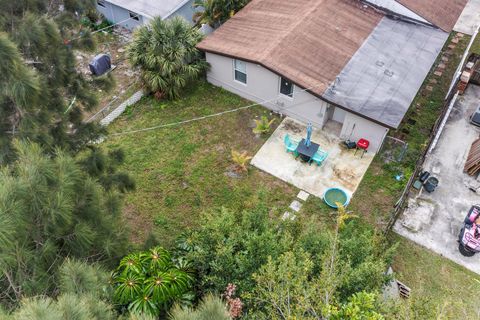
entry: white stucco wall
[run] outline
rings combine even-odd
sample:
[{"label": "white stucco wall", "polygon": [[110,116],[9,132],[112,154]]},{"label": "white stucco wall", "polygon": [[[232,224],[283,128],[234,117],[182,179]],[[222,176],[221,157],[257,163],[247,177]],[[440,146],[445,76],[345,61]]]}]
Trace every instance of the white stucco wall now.
[{"label": "white stucco wall", "polygon": [[349,137],[351,128],[356,125],[351,139],[365,138],[369,140],[371,144],[369,150],[375,153],[380,146],[385,135],[388,130],[384,127],[337,107],[335,107],[295,86],[292,99],[279,93],[280,76],[255,63],[246,62],[247,85],[234,80],[233,58],[223,56],[210,53],[206,53],[206,59],[210,64],[211,68],[207,75],[207,80],[211,83],[252,101],[259,102],[266,107],[272,110],[289,116],[305,123],[311,122],[315,128],[322,128],[326,121],[330,119],[344,124],[340,138],[345,139]]},{"label": "white stucco wall", "polygon": [[358,116],[351,113],[347,112],[345,118],[341,133],[340,138],[345,140],[349,139],[353,141],[357,141],[362,138],[366,139],[370,142],[369,151],[373,152],[377,152],[381,146],[384,139],[389,129],[385,127]]},{"label": "white stucco wall", "polygon": [[107,1],[104,2],[105,7],[99,6],[97,2],[96,6],[98,11],[104,15],[107,20],[113,23],[118,23],[124,21],[118,25],[120,25],[127,29],[132,30],[138,26],[144,24],[144,17],[139,14],[139,22],[133,19],[129,19],[129,11],[121,7],[114,5]]},{"label": "white stucco wall", "polygon": [[247,78],[247,84],[237,82],[234,78],[233,59],[216,54],[206,53],[206,58],[212,67],[208,73],[208,81],[213,84],[222,87],[247,99],[257,102],[263,102],[267,100],[269,101],[261,104],[272,110],[292,117],[304,122],[310,122],[317,127],[322,127],[327,103],[295,86],[292,98],[279,93],[280,77],[276,74],[261,66],[253,63],[246,62]]},{"label": "white stucco wall", "polygon": [[430,24],[429,22],[406,7],[399,3],[394,0],[365,0],[365,2],[367,2],[379,7],[381,7],[396,13],[423,23]]}]

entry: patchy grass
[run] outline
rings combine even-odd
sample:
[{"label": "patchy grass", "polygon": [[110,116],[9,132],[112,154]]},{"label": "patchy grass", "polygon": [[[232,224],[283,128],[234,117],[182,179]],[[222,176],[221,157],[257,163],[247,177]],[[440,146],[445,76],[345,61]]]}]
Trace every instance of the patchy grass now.
[{"label": "patchy grass", "polygon": [[476,37],[474,41],[470,50],[471,53],[475,53],[480,55],[480,32]]},{"label": "patchy grass", "polygon": [[[386,162],[381,155],[377,155],[365,175],[352,200],[350,208],[358,214],[364,217],[370,222],[383,227],[388,220],[393,209],[415,167],[416,162],[421,155],[427,144],[429,136],[437,119],[441,113],[444,104],[444,100],[457,67],[468,44],[470,38],[466,36],[461,38],[455,49],[451,50],[447,48],[450,41],[448,41],[414,100],[401,125],[396,131],[389,131],[389,135],[408,142],[408,149],[402,162]],[[433,74],[445,54],[450,60],[444,64],[447,66],[440,77]],[[402,174],[404,179],[397,181],[393,178],[398,174]],[[433,91],[425,90],[427,86],[433,86]],[[437,80],[436,84],[429,82],[433,79]]]},{"label": "patchy grass", "polygon": [[[201,212],[216,207],[224,206],[237,210],[253,207],[262,201],[272,208],[272,213],[281,213],[295,197],[297,190],[289,185],[250,166],[247,174],[236,175],[231,158],[231,150],[246,151],[251,155],[255,154],[268,137],[257,137],[252,133],[253,120],[265,114],[271,117],[263,107],[255,107],[249,109],[182,125],[138,133],[111,137],[103,144],[109,149],[120,147],[126,152],[126,162],[122,169],[130,173],[136,180],[137,190],[126,195],[125,215],[130,222],[132,230],[132,239],[138,243],[144,240],[152,232],[163,246],[169,246],[175,238],[187,229],[196,226]],[[132,130],[189,119],[247,105],[251,102],[203,82],[199,82],[191,87],[179,101],[158,101],[148,97],[126,111],[123,116],[108,128],[111,133]],[[272,129],[281,122],[278,118],[274,123]]]},{"label": "patchy grass", "polygon": [[393,235],[394,239],[400,243],[393,266],[397,275],[397,279],[409,286],[412,290],[412,299],[425,299],[438,308],[437,312],[443,315],[437,319],[480,319],[480,308],[478,304],[474,302],[475,298],[480,296],[480,276],[462,267],[451,261],[399,236]]}]

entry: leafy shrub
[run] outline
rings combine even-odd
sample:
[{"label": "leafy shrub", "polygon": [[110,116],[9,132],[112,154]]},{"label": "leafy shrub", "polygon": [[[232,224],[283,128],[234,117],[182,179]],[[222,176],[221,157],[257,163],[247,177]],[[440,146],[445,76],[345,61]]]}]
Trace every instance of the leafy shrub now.
[{"label": "leafy shrub", "polygon": [[241,153],[237,151],[233,150],[231,152],[231,158],[232,160],[235,164],[238,171],[242,171],[245,172],[249,170],[247,168],[248,162],[252,157],[248,155],[246,151],[245,151]]},{"label": "leafy shrub", "polygon": [[256,126],[257,127],[253,129],[253,132],[257,134],[265,134],[269,132],[271,126],[275,120],[276,119],[267,120],[269,119],[265,116],[262,116],[260,120],[255,119]]},{"label": "leafy shrub", "polygon": [[194,296],[190,293],[194,278],[188,264],[183,260],[175,261],[167,250],[160,247],[156,247],[145,252],[133,253],[128,255],[121,260],[117,269],[112,275],[112,281],[114,289],[114,298],[116,302],[127,307],[131,312],[155,316],[168,309],[173,302],[189,302]]}]

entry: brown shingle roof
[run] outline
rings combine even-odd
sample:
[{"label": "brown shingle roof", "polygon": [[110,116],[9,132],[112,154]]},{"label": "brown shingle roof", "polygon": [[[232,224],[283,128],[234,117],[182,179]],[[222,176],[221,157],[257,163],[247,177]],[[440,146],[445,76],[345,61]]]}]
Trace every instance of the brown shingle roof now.
[{"label": "brown shingle roof", "polygon": [[382,15],[369,8],[364,8],[359,2],[351,0],[252,0],[248,5],[197,46],[201,50],[255,62],[289,79],[300,86],[321,96],[381,20]]},{"label": "brown shingle roof", "polygon": [[468,1],[469,0],[395,0],[398,2],[419,15],[431,23],[437,26],[447,32],[451,32]]}]

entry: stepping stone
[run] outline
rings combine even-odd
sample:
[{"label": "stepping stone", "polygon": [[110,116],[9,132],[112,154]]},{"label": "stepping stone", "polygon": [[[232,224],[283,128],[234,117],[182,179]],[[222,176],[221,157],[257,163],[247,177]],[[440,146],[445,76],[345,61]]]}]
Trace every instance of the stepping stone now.
[{"label": "stepping stone", "polygon": [[291,203],[289,208],[296,212],[299,212],[302,206],[302,203],[298,202],[300,201],[295,200],[293,201],[291,202],[293,203]]},{"label": "stepping stone", "polygon": [[442,76],[443,72],[439,71],[435,71],[434,74],[436,76]]},{"label": "stepping stone", "polygon": [[433,92],[433,87],[431,86],[426,86],[426,90],[431,92],[432,90]]},{"label": "stepping stone", "polygon": [[442,56],[441,59],[443,62],[448,62],[449,60],[449,58],[445,56]]},{"label": "stepping stone", "polygon": [[293,213],[288,212],[290,211],[285,211],[283,215],[282,216],[282,220],[286,220],[289,219],[292,214]]},{"label": "stepping stone", "polygon": [[288,219],[292,220],[292,221],[296,219],[296,215],[288,211],[285,211],[282,217],[282,221],[283,219],[284,221]]},{"label": "stepping stone", "polygon": [[458,38],[453,38],[451,41],[451,43],[458,44],[459,40]]},{"label": "stepping stone", "polygon": [[446,67],[447,66],[443,63],[440,63],[438,66],[439,69],[445,69]]},{"label": "stepping stone", "polygon": [[457,32],[456,37],[461,38],[465,37],[464,36],[464,34],[462,33],[458,33]]},{"label": "stepping stone", "polygon": [[452,50],[456,48],[456,45],[454,44],[450,44],[449,46],[448,44],[448,49],[451,49]]},{"label": "stepping stone", "polygon": [[429,83],[433,84],[437,84],[438,82],[436,79],[432,78],[429,80]]},{"label": "stepping stone", "polygon": [[297,198],[299,198],[301,200],[306,201],[308,198],[310,194],[302,190],[298,193]]}]

